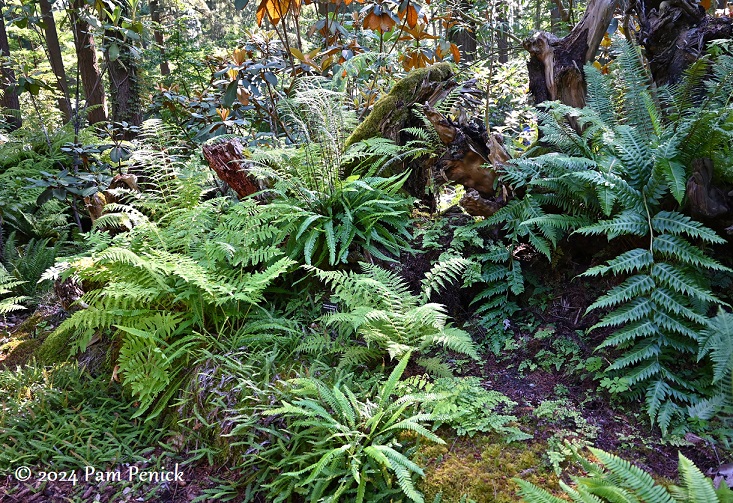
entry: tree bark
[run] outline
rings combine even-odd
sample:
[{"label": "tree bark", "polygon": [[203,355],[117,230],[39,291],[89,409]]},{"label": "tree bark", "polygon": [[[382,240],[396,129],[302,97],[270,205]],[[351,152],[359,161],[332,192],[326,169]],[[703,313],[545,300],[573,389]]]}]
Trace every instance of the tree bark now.
[{"label": "tree bark", "polygon": [[71,106],[68,89],[67,78],[63,63],[62,54],[58,38],[56,25],[52,10],[52,4],[50,0],[39,0],[43,23],[43,27],[49,62],[56,78],[58,88],[62,96],[57,99],[58,107],[62,114],[64,123],[68,123],[71,119]]},{"label": "tree bark", "polygon": [[581,108],[585,105],[586,84],[583,69],[585,63],[592,60],[612,18],[618,0],[591,0],[582,19],[567,36],[561,39],[550,33],[544,32],[535,33],[532,37],[524,41],[523,46],[531,55],[528,63],[530,91],[534,98],[535,104],[550,100],[558,100],[570,106]]},{"label": "tree bark", "polygon": [[[112,107],[111,121],[120,123],[124,122],[130,125],[139,126],[142,122],[142,114],[140,98],[140,86],[138,81],[137,70],[138,65],[130,47],[131,41],[124,38],[120,31],[114,28],[106,31],[105,36],[107,40],[104,55],[110,82],[110,95]],[[123,139],[130,140],[135,136],[129,129],[122,132]],[[123,17],[129,13],[129,4],[122,2],[123,10]]]},{"label": "tree bark", "polygon": [[151,19],[154,24],[154,39],[160,50],[161,56],[160,71],[162,76],[170,75],[170,67],[165,53],[164,38],[160,23],[161,21],[159,0],[150,0],[150,7]]},{"label": "tree bark", "polygon": [[[0,67],[0,93],[2,93],[0,100],[0,107],[10,110],[15,110],[17,114],[8,114],[5,118],[9,125],[11,130],[16,130],[22,126],[22,120],[20,114],[20,110],[19,97],[15,86],[16,82],[15,74],[12,68],[9,64],[2,64]],[[4,19],[4,2],[0,1],[0,55],[6,57],[10,57],[10,51]]]},{"label": "tree bark", "polygon": [[509,59],[509,45],[508,40],[507,31],[509,27],[508,23],[504,16],[500,14],[498,18],[498,25],[500,26],[500,30],[497,37],[498,62],[501,64],[508,63]]},{"label": "tree bark", "polygon": [[84,0],[74,0],[69,12],[73,32],[79,70],[86,97],[87,117],[90,124],[107,121],[107,104],[102,77],[97,60],[96,49],[90,25],[81,16],[82,10],[86,4]]},{"label": "tree bark", "polygon": [[208,145],[204,145],[203,150],[204,156],[212,170],[216,173],[218,177],[237,193],[238,197],[242,198],[253,194],[261,189],[258,183],[242,166],[245,158],[243,151],[243,147],[239,140],[235,138],[229,141]]},{"label": "tree bark", "polygon": [[704,9],[695,2],[688,0],[674,0],[658,1],[634,0],[627,10],[627,16],[635,15],[642,29],[636,34],[637,42],[644,47],[650,70],[656,84],[661,85],[678,81],[687,67],[703,55],[709,42],[715,40],[733,38],[733,17],[712,17],[706,14]]},{"label": "tree bark", "polygon": [[[451,30],[449,37],[450,41],[456,44],[460,49],[463,61],[467,62],[471,62],[475,60],[477,50],[476,27],[473,20],[469,20],[459,29]],[[462,0],[460,4],[461,11],[468,11],[471,7],[469,2],[466,0]]]}]

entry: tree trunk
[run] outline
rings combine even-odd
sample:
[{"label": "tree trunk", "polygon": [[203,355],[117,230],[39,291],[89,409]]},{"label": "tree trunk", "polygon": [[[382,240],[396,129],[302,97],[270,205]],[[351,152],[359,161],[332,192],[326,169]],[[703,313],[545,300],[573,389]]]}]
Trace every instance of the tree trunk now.
[{"label": "tree trunk", "polygon": [[151,19],[154,24],[154,39],[160,50],[161,56],[160,71],[162,76],[170,75],[170,68],[165,52],[164,39],[160,23],[161,19],[160,12],[159,0],[150,0],[150,7]]},{"label": "tree trunk", "polygon": [[79,71],[85,92],[86,100],[86,106],[88,110],[87,117],[90,124],[107,121],[107,106],[102,77],[97,60],[96,49],[90,25],[81,17],[82,10],[86,4],[84,0],[74,0],[69,13],[73,31]]},{"label": "tree trunk", "polygon": [[585,63],[592,60],[612,18],[618,0],[590,0],[586,12],[581,20],[566,37],[560,39],[550,33],[539,32],[523,42],[523,46],[531,55],[528,63],[530,91],[534,98],[535,104],[550,100],[558,100],[570,106],[581,108],[585,105],[585,95],[586,87],[583,67]]},{"label": "tree trunk", "polygon": [[508,51],[509,47],[507,32],[509,28],[508,22],[503,15],[499,15],[498,20],[498,26],[500,26],[500,30],[497,37],[498,62],[501,64],[508,63],[509,57]]},{"label": "tree trunk", "polygon": [[[142,114],[140,98],[140,87],[137,74],[137,63],[130,47],[131,40],[126,40],[119,30],[113,28],[106,31],[105,36],[107,43],[104,51],[104,55],[110,82],[110,94],[112,106],[112,114],[110,119],[114,122],[124,122],[131,125],[138,126],[142,123]],[[130,130],[125,130],[122,135],[123,139],[130,140],[135,136]],[[129,13],[129,4],[122,2],[124,16]]]},{"label": "tree trunk", "polygon": [[43,27],[48,55],[49,61],[57,81],[57,85],[62,96],[57,99],[58,107],[62,114],[64,123],[68,123],[71,119],[71,106],[68,89],[67,79],[64,67],[55,21],[52,10],[52,5],[50,0],[39,0],[43,23]]},{"label": "tree trunk", "polygon": [[[16,81],[15,74],[8,62],[0,66],[0,92],[2,95],[0,98],[0,107],[10,110],[15,110],[18,115],[10,114],[5,116],[5,120],[10,124],[11,130],[15,130],[21,127],[22,123],[18,93],[15,87]],[[0,2],[0,55],[6,57],[10,57],[10,51],[4,19],[4,2]]]},{"label": "tree trunk", "polygon": [[656,83],[661,85],[678,81],[687,67],[703,55],[709,42],[715,40],[733,38],[733,17],[712,17],[706,14],[704,9],[695,2],[688,0],[668,0],[663,2],[657,1],[635,0],[629,7],[627,15],[635,15],[641,28],[637,35],[637,41],[644,47],[650,70]]},{"label": "tree trunk", "polygon": [[[468,20],[460,29],[451,30],[449,37],[450,41],[456,44],[460,49],[463,61],[467,62],[471,62],[475,60],[477,48],[476,29],[475,23],[472,20]],[[460,6],[461,10],[469,11],[470,7],[470,3],[466,0],[462,0]]]}]

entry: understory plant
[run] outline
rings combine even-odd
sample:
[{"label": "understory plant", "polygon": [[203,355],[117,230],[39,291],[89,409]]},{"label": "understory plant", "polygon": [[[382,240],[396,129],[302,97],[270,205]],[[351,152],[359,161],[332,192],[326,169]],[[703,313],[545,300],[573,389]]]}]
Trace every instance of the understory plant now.
[{"label": "understory plant", "polygon": [[399,192],[408,175],[404,174],[386,178],[375,175],[384,163],[393,160],[380,156],[370,156],[371,164],[362,170],[363,176],[345,176],[346,166],[355,162],[363,152],[346,152],[345,140],[355,123],[353,113],[344,106],[344,94],[330,90],[324,80],[300,79],[294,96],[281,103],[283,118],[289,125],[293,145],[278,149],[252,151],[253,165],[248,169],[273,185],[269,193],[272,199],[265,209],[281,230],[279,238],[284,242],[287,256],[303,264],[332,268],[354,260],[354,256],[372,256],[384,260],[394,260],[407,245],[410,238],[408,223],[413,200]]},{"label": "understory plant", "polygon": [[119,340],[119,352],[113,355],[117,375],[140,403],[136,416],[145,413],[149,419],[160,414],[189,378],[185,370],[220,339],[248,333],[250,327],[265,337],[276,331],[275,324],[259,323],[270,315],[258,306],[264,299],[265,292],[277,278],[291,270],[294,264],[277,246],[278,228],[272,225],[254,201],[235,202],[221,198],[199,203],[200,186],[184,164],[168,155],[164,147],[151,141],[147,146],[159,172],[150,178],[155,182],[147,192],[128,195],[133,199],[128,205],[107,205],[113,212],[97,220],[97,226],[129,229],[113,236],[100,230],[87,235],[88,251],[61,264],[49,277],[73,278],[86,285],[86,291],[78,304],[84,308],[75,312],[58,327],[54,336],[69,336],[75,349],[83,352],[96,335]]},{"label": "understory plant", "polygon": [[92,466],[98,469],[111,469],[121,463],[147,462],[154,448],[153,443],[161,437],[161,432],[132,418],[133,412],[126,400],[122,398],[118,384],[109,384],[106,377],[93,378],[76,364],[69,363],[48,368],[38,365],[29,365],[19,369],[0,369],[0,391],[3,395],[3,404],[0,410],[0,472],[6,473],[20,465],[41,466],[43,470],[72,471]]},{"label": "understory plant", "polygon": [[341,366],[357,365],[377,361],[387,355],[391,358],[399,358],[408,353],[423,354],[418,363],[439,374],[450,374],[450,370],[438,359],[426,357],[428,352],[438,346],[479,359],[476,347],[468,333],[449,324],[445,306],[428,301],[432,292],[459,278],[468,263],[465,259],[454,257],[436,264],[423,280],[421,294],[413,294],[404,280],[396,273],[371,264],[361,263],[362,272],[324,271],[313,269],[314,274],[332,290],[332,301],[337,302],[338,312],[324,315],[323,324],[335,330],[335,338],[330,334],[314,335],[302,345],[301,350],[311,352],[334,351],[342,354]]},{"label": "understory plant", "polygon": [[267,416],[279,417],[284,423],[283,428],[287,435],[278,440],[279,460],[276,464],[277,474],[274,480],[265,486],[274,502],[288,501],[297,493],[309,501],[393,501],[402,497],[416,503],[424,502],[422,494],[415,488],[415,479],[423,474],[423,469],[410,459],[416,439],[423,439],[440,444],[445,443],[427,428],[425,424],[435,420],[435,415],[418,412],[417,405],[422,401],[430,399],[430,395],[406,395],[394,398],[395,389],[409,361],[410,352],[406,352],[386,380],[373,393],[363,394],[344,383],[329,384],[317,378],[296,378],[285,383],[283,401],[263,412]]},{"label": "understory plant", "polygon": [[431,382],[423,376],[416,376],[406,380],[404,387],[409,390],[414,389],[435,395],[434,399],[423,404],[423,409],[437,417],[436,427],[447,425],[454,429],[457,435],[472,437],[478,433],[497,433],[503,437],[506,443],[530,439],[532,436],[521,431],[516,425],[517,417],[509,413],[518,404],[498,391],[484,388],[479,377],[440,377]]},{"label": "understory plant", "polygon": [[[592,67],[586,68],[588,83],[588,107],[579,110],[554,102],[539,112],[543,141],[552,152],[517,159],[506,170],[505,181],[525,193],[490,218],[489,223],[503,223],[510,237],[525,240],[549,259],[559,240],[571,233],[605,237],[621,244],[613,248],[614,257],[585,271],[581,276],[617,278],[616,285],[594,302],[587,311],[602,310],[602,318],[590,330],[613,330],[599,348],[615,348],[618,357],[609,365],[608,374],[627,380],[633,396],[644,396],[648,415],[667,434],[673,422],[679,426],[690,408],[711,394],[711,378],[705,365],[696,365],[701,332],[710,326],[709,308],[723,304],[709,288],[710,274],[731,272],[711,256],[711,246],[727,242],[713,231],[684,213],[685,189],[693,161],[731,144],[733,107],[729,101],[733,59],[726,57],[718,61],[704,88],[708,91],[697,101],[691,102],[688,90],[704,81],[709,63],[707,57],[692,66],[681,85],[654,91],[649,87],[650,78],[640,59],[638,48],[622,41],[616,47],[617,55],[613,76],[607,77]],[[503,294],[513,282],[514,268],[503,267],[502,263],[513,263],[509,254],[498,248],[488,262],[499,263],[487,296],[491,313],[505,305]]]},{"label": "understory plant", "polygon": [[[680,453],[678,466],[681,482],[679,486],[666,487],[657,483],[650,474],[619,457],[596,448],[588,447],[597,462],[588,461],[575,452],[576,459],[587,473],[585,477],[571,476],[572,486],[561,480],[560,485],[567,496],[575,503],[633,502],[646,503],[720,503],[733,501],[733,493],[723,482],[716,491],[711,480],[705,476],[695,464]],[[520,487],[520,493],[525,503],[565,503],[568,499],[558,497],[541,488],[520,479],[513,479]]]}]

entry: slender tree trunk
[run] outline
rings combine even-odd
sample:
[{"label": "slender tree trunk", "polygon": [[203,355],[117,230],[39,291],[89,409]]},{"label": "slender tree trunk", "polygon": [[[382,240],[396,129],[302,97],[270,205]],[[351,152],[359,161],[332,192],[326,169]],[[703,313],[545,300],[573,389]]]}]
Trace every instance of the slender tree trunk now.
[{"label": "slender tree trunk", "polygon": [[[115,122],[123,122],[137,126],[142,123],[142,113],[140,99],[140,87],[137,74],[137,63],[130,48],[131,40],[125,40],[118,30],[110,29],[105,33],[107,41],[104,53],[110,84],[110,93],[112,108],[111,120]],[[128,14],[129,5],[124,1],[123,15]],[[127,132],[123,134],[124,139],[132,139],[133,134]]]},{"label": "slender tree trunk", "polygon": [[68,89],[67,78],[65,71],[55,22],[52,10],[52,5],[50,0],[39,0],[43,23],[43,27],[48,54],[49,61],[57,81],[57,85],[62,95],[58,100],[58,107],[63,116],[64,123],[68,123],[71,119],[71,107]]},{"label": "slender tree trunk", "polygon": [[[4,118],[11,125],[11,130],[15,130],[21,127],[22,121],[20,114],[20,107],[18,94],[15,88],[16,80],[14,72],[9,65],[2,65],[0,68],[0,92],[2,95],[0,98],[0,107],[10,110],[16,110],[18,115],[8,115]],[[0,1],[0,55],[6,57],[10,57],[10,51],[4,19],[4,10],[5,2]]]},{"label": "slender tree trunk", "polygon": [[150,0],[150,7],[151,19],[154,24],[154,38],[156,43],[160,49],[161,55],[160,71],[162,76],[170,75],[170,68],[165,52],[163,31],[162,33],[160,24],[161,18],[159,0]]},{"label": "slender tree trunk", "polygon": [[508,36],[507,38],[508,23],[503,14],[500,14],[498,18],[498,25],[501,27],[497,37],[498,62],[502,64],[508,63],[509,59],[508,48],[509,50]]},{"label": "slender tree trunk", "polygon": [[97,60],[96,49],[90,25],[81,17],[82,10],[86,4],[84,0],[74,0],[69,13],[74,36],[79,71],[85,92],[86,100],[86,105],[88,109],[87,117],[90,124],[107,121],[107,108],[106,99],[102,77]]},{"label": "slender tree trunk", "polygon": [[[452,30],[449,36],[450,40],[457,45],[460,49],[463,61],[467,62],[471,62],[475,60],[477,49],[476,28],[475,23],[470,19],[461,29]],[[470,8],[470,2],[466,0],[462,0],[460,4],[461,11],[468,11]]]}]

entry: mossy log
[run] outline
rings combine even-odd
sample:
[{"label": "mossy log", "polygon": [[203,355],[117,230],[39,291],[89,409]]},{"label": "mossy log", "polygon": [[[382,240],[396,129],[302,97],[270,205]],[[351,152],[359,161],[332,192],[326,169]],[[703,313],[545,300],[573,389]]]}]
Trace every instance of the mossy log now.
[{"label": "mossy log", "polygon": [[[499,134],[489,134],[481,119],[470,118],[473,106],[479,103],[477,97],[483,94],[477,89],[475,80],[459,83],[454,80],[451,67],[446,63],[414,71],[395,85],[391,92],[377,102],[369,115],[346,141],[347,146],[375,136],[382,136],[403,145],[410,139],[403,129],[410,127],[425,127],[423,120],[415,111],[415,106],[422,106],[422,113],[429,120],[446,149],[437,157],[423,157],[409,162],[404,168],[411,172],[404,189],[422,201],[433,213],[437,209],[436,195],[427,190],[445,183],[460,184],[477,194],[466,208],[471,214],[486,216],[495,212],[503,205],[505,191],[499,191],[501,197],[497,197],[498,174],[501,167],[509,158]],[[456,117],[452,119],[437,110],[439,103],[452,93],[458,94]]]},{"label": "mossy log", "polygon": [[442,63],[425,68],[414,70],[394,86],[388,95],[377,101],[369,114],[346,140],[347,147],[354,143],[377,136],[388,138],[396,142],[400,141],[402,130],[416,121],[411,108],[416,104],[428,103],[434,105],[448,94],[458,84],[452,79],[453,73],[450,63]]}]

